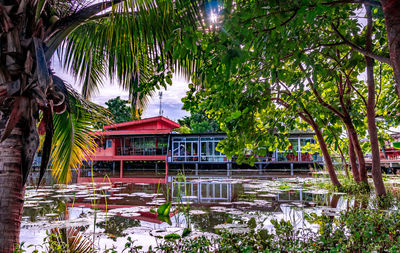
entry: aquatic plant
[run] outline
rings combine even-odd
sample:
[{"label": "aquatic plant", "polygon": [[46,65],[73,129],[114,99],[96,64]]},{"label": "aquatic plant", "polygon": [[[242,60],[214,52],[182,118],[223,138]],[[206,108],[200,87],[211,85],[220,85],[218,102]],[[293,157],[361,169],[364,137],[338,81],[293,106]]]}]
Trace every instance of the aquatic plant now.
[{"label": "aquatic plant", "polygon": [[47,236],[44,241],[46,245],[46,252],[51,253],[71,252],[78,253],[87,253],[94,252],[93,242],[89,238],[85,237],[82,233],[80,233],[79,229],[71,228],[55,228],[48,231]]},{"label": "aquatic plant", "polygon": [[400,248],[400,213],[398,210],[390,212],[384,211],[377,209],[352,209],[346,212],[342,212],[337,219],[327,215],[323,215],[311,214],[307,215],[307,220],[312,223],[320,225],[317,230],[313,230],[306,228],[297,229],[292,225],[290,221],[280,220],[272,220],[273,230],[258,229],[253,220],[248,222],[249,232],[239,233],[230,231],[226,229],[218,231],[219,237],[210,237],[202,236],[186,239],[168,240],[161,244],[156,248],[156,252],[399,252]]}]

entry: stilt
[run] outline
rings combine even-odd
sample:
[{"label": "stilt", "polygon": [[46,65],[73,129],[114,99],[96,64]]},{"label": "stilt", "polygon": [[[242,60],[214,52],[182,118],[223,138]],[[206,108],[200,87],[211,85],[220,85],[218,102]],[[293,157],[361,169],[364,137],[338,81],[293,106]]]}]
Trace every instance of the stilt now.
[{"label": "stilt", "polygon": [[302,187],[299,192],[300,198],[300,202],[304,201],[303,200],[303,192]]},{"label": "stilt", "polygon": [[123,160],[121,160],[120,163],[120,178],[123,178]]},{"label": "stilt", "polygon": [[229,161],[227,164],[227,176],[231,176],[231,164]]},{"label": "stilt", "polygon": [[198,173],[198,165],[200,164],[196,163],[195,166],[195,174],[197,177]]},{"label": "stilt", "polygon": [[165,167],[165,183],[169,182],[168,181],[168,160],[166,160]]},{"label": "stilt", "polygon": [[156,161],[155,166],[155,173],[158,174],[158,163]]},{"label": "stilt", "polygon": [[290,165],[290,175],[293,176],[294,174],[293,167],[294,169],[294,165],[292,162]]},{"label": "stilt", "polygon": [[260,176],[262,173],[262,166],[261,162],[258,166]]}]

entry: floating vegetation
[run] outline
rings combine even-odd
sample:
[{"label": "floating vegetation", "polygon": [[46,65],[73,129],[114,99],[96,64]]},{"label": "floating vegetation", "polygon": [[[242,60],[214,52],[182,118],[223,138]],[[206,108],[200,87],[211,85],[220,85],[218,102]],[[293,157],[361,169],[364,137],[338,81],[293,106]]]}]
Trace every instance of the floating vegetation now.
[{"label": "floating vegetation", "polygon": [[[317,188],[311,184],[312,180],[325,180],[309,178],[252,179],[234,178],[186,178],[186,181],[168,185],[143,183],[137,184],[82,184],[39,188],[27,187],[22,224],[22,235],[21,240],[29,244],[32,238],[26,235],[33,232],[38,236],[45,235],[44,231],[55,228],[77,227],[86,234],[92,236],[103,245],[113,245],[120,238],[130,236],[143,246],[156,245],[158,240],[162,241],[175,239],[168,235],[175,234],[181,237],[192,238],[203,235],[216,236],[215,232],[225,230],[235,233],[249,233],[248,223],[254,219],[258,225],[257,229],[265,229],[269,230],[274,227],[271,221],[275,219],[289,221],[295,227],[305,227],[315,229],[315,225],[309,223],[303,218],[307,214],[312,213],[323,214],[335,218],[348,206],[356,205],[355,201],[342,193],[332,193]],[[161,219],[158,209],[171,202],[170,208]],[[393,179],[391,183],[396,184]]]}]

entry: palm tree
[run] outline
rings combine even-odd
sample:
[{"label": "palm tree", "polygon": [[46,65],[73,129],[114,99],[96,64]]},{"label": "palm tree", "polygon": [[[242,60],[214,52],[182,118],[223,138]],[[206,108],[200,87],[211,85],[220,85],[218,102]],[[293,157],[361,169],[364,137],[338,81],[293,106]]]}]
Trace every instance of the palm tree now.
[{"label": "palm tree", "polygon": [[83,82],[83,95],[86,99],[101,86],[101,82],[105,76],[117,81],[130,92],[132,101],[152,92],[151,90],[170,81],[169,70],[178,65],[180,71],[187,74],[196,67],[184,53],[176,54],[168,44],[181,39],[180,32],[183,27],[191,27],[196,30],[196,22],[199,18],[199,1],[167,0],[1,0],[0,5],[0,150],[0,253],[12,252],[19,238],[20,223],[24,199],[24,187],[34,156],[39,144],[39,134],[43,134],[41,178],[51,161],[53,173],[59,180],[66,181],[70,178],[69,168],[79,166],[80,161],[94,145],[93,139],[88,136],[90,121],[97,117],[93,112],[97,111],[96,106],[81,99],[59,78],[55,76],[50,69],[52,59],[58,55],[63,61],[64,67]]}]

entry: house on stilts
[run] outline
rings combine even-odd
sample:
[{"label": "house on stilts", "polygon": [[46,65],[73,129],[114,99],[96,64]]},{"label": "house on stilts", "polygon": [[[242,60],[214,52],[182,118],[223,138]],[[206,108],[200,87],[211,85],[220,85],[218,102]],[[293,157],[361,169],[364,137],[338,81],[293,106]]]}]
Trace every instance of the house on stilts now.
[{"label": "house on stilts", "polygon": [[176,133],[173,129],[180,128],[179,124],[162,116],[148,118],[105,126],[103,131],[98,133],[99,137],[97,141],[99,145],[94,155],[85,162],[78,173],[78,182],[89,182],[93,180],[97,182],[131,182],[162,183],[167,181],[169,173],[185,168],[185,173],[197,174],[201,171],[222,171],[228,175],[233,172],[248,169],[252,169],[261,172],[275,169],[284,170],[291,173],[302,168],[306,169],[310,167],[322,165],[323,161],[321,156],[317,153],[311,154],[301,149],[309,143],[315,143],[314,134],[309,132],[291,133],[288,138],[291,143],[290,150],[283,152],[274,151],[269,153],[266,157],[259,157],[254,166],[238,165],[234,159],[229,159],[216,149],[218,142],[224,139],[226,135],[221,133],[183,134]]}]

